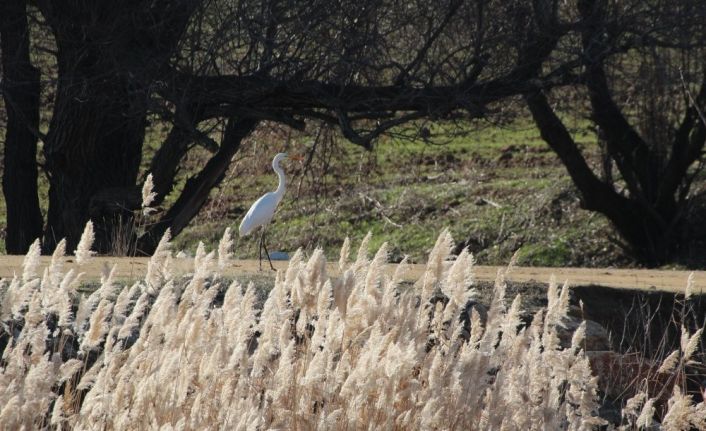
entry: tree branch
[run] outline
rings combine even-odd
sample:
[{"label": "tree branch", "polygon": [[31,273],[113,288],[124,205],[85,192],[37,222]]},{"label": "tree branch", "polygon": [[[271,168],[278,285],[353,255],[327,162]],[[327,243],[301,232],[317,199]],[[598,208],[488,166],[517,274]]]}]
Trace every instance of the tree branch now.
[{"label": "tree branch", "polygon": [[171,229],[172,235],[176,235],[182,231],[205,204],[212,188],[220,184],[233,156],[238,150],[243,139],[247,137],[256,126],[259,121],[247,118],[239,120],[232,118],[227,123],[225,133],[218,152],[212,156],[201,171],[195,176],[188,179],[180,195],[171,207],[156,224],[152,225],[146,233],[138,241],[138,253],[151,254],[167,228]]},{"label": "tree branch", "polygon": [[152,205],[157,206],[161,204],[168,194],[172,191],[181,160],[188,151],[188,147],[193,139],[193,134],[189,132],[196,127],[198,114],[193,106],[186,104],[177,105],[174,116],[172,128],[166,138],[153,157],[150,164],[149,171],[153,176],[154,190],[156,195]]},{"label": "tree branch", "polygon": [[699,92],[695,98],[691,94],[682,80],[687,97],[691,104],[686,111],[683,119],[676,132],[669,160],[666,165],[658,193],[657,206],[662,207],[674,203],[675,194],[682,185],[682,181],[689,167],[700,157],[706,142],[706,120],[701,111],[701,106],[706,106],[706,69],[704,69]]},{"label": "tree branch", "polygon": [[657,191],[656,177],[654,173],[659,167],[659,163],[652,155],[647,145],[626,119],[612,97],[603,65],[605,51],[603,11],[604,5],[594,0],[582,0],[577,4],[585,25],[582,32],[582,44],[586,70],[584,76],[591,104],[592,118],[604,132],[609,152],[614,159],[624,178],[631,193],[637,198],[653,202]]},{"label": "tree branch", "polygon": [[409,76],[410,72],[418,67],[425,57],[432,46],[436,41],[463,3],[461,0],[453,0],[443,20],[427,39],[422,47],[418,50],[414,59],[400,72],[395,80],[396,85],[401,85],[405,83]]},{"label": "tree branch", "polygon": [[621,199],[626,200],[617,193],[612,186],[601,181],[590,168],[567,129],[552,109],[544,94],[539,91],[525,96],[525,100],[529,108],[534,121],[540,131],[541,136],[559,157],[566,168],[574,183],[582,194],[584,208],[603,212],[608,209],[604,207],[611,200]]},{"label": "tree branch", "polygon": [[666,224],[653,208],[643,205],[637,200],[629,199],[617,193],[611,185],[601,181],[594,173],[588,165],[573,139],[559,118],[553,111],[545,97],[540,91],[524,96],[533,118],[539,129],[542,137],[559,156],[580,193],[583,208],[602,213],[610,219],[617,230],[632,245],[638,247],[634,251],[639,253],[641,248],[652,248],[654,239],[647,235],[652,225],[658,225],[667,228]]}]

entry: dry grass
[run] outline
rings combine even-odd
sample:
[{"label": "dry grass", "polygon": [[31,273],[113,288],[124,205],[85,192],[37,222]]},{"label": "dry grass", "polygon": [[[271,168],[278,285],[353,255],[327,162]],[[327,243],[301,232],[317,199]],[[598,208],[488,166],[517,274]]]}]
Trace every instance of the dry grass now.
[{"label": "dry grass", "polygon": [[[365,238],[353,261],[348,261],[349,243],[345,241],[339,262],[340,278],[329,277],[323,252],[316,250],[308,260],[297,252],[286,270],[278,273],[274,288],[263,302],[254,287],[222,282],[218,270],[228,265],[229,234],[224,237],[219,256],[200,247],[195,255],[193,275],[186,284],[176,283],[172,274],[169,238],[165,236],[141,280],[130,287],[117,284],[114,271],[106,271],[99,289],[89,296],[78,296],[75,271],[64,272],[61,246],[42,276],[38,272],[38,244],[27,255],[22,274],[0,289],[0,352],[0,429],[368,429],[436,429],[573,430],[592,429],[604,423],[598,416],[597,380],[582,349],[583,325],[575,332],[570,348],[561,349],[556,331],[568,312],[568,287],[549,286],[547,309],[537,312],[529,326],[521,325],[519,296],[508,306],[505,299],[505,277],[512,267],[498,272],[493,299],[484,322],[473,309],[468,316],[466,305],[474,296],[473,256],[463,252],[452,265],[446,264],[453,246],[449,233],[443,232],[432,251],[425,271],[413,289],[399,287],[404,265],[391,275],[382,270],[388,255],[384,244],[370,261]],[[638,392],[624,411],[624,429],[649,426],[660,417],[666,429],[706,428],[706,404],[695,404],[676,386],[664,415],[654,408],[655,401]],[[684,347],[662,367],[669,373],[688,363],[699,334],[685,334]],[[86,259],[92,259],[86,248],[77,251]]]}]

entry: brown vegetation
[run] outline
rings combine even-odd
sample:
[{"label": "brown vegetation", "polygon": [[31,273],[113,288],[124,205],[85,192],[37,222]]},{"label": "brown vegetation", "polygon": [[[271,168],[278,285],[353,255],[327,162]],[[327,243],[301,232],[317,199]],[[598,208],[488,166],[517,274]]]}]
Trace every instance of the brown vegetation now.
[{"label": "brown vegetation", "polygon": [[[561,347],[558,332],[569,312],[569,287],[549,286],[547,308],[535,312],[529,325],[522,324],[520,295],[507,305],[505,278],[514,267],[498,272],[491,304],[484,315],[466,305],[475,297],[473,256],[463,251],[449,267],[445,264],[454,244],[446,231],[438,239],[423,275],[411,289],[400,285],[404,264],[391,276],[382,270],[388,251],[384,244],[370,261],[365,239],[353,261],[349,261],[349,241],[345,241],[338,264],[341,276],[328,277],[324,255],[318,250],[307,260],[297,252],[263,303],[253,286],[223,283],[217,268],[228,264],[230,237],[226,234],[218,257],[200,247],[194,259],[194,273],[184,285],[174,282],[168,238],[163,238],[143,277],[132,286],[120,286],[110,270],[92,295],[76,298],[74,272],[62,269],[63,241],[42,277],[38,276],[39,248],[36,242],[25,259],[23,273],[2,289],[2,363],[0,377],[0,428],[139,428],[192,429],[215,428],[366,429],[371,427],[461,429],[590,429],[607,422],[598,416],[598,385],[583,349],[586,324],[578,325],[568,346]],[[640,390],[626,403],[620,429],[651,426],[658,421],[667,429],[705,428],[706,403],[697,404],[676,384],[663,408],[656,397]],[[676,373],[696,358],[701,330],[691,334],[683,330],[681,348],[661,364],[659,373]],[[86,239],[77,254],[91,259]]]}]

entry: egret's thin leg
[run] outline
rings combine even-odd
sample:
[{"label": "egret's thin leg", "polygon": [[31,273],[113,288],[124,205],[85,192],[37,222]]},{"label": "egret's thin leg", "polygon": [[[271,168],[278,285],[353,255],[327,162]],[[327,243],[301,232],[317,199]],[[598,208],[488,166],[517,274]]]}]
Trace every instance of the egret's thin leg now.
[{"label": "egret's thin leg", "polygon": [[264,240],[265,233],[265,229],[263,226],[263,241],[262,243],[268,260],[271,268],[274,271],[276,271],[272,263],[270,258],[269,253],[266,247],[266,243]]},{"label": "egret's thin leg", "polygon": [[261,230],[261,233],[259,243],[259,270],[262,271],[262,250],[264,243],[264,231],[265,233],[264,226]]}]

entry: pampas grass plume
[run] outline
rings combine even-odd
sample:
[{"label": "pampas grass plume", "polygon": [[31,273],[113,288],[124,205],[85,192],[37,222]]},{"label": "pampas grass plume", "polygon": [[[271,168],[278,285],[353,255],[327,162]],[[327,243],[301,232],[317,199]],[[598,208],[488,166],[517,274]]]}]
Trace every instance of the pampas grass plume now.
[{"label": "pampas grass plume", "polygon": [[[385,243],[369,261],[370,233],[363,239],[353,263],[349,263],[350,239],[343,242],[336,277],[328,274],[323,250],[316,249],[307,260],[301,249],[293,255],[286,270],[277,273],[273,289],[266,295],[250,282],[244,292],[238,280],[226,284],[218,272],[228,265],[233,239],[228,229],[219,243],[218,256],[199,245],[194,262],[194,272],[184,281],[171,276],[170,231],[165,232],[141,279],[130,287],[122,285],[113,268],[105,274],[102,285],[76,305],[75,272],[62,273],[62,248],[58,248],[42,281],[38,276],[38,242],[27,255],[22,275],[1,288],[0,337],[7,333],[12,337],[0,353],[0,429],[501,429],[505,430],[546,429],[592,429],[605,423],[598,415],[597,379],[582,348],[586,327],[584,322],[573,335],[570,348],[562,348],[557,335],[568,311],[569,288],[550,283],[547,309],[536,312],[528,328],[523,322],[519,294],[507,308],[505,278],[515,263],[499,271],[485,321],[475,307],[464,317],[466,303],[474,296],[473,256],[465,250],[453,261],[451,254],[453,239],[447,229],[439,235],[422,278],[411,287],[402,282],[402,264],[391,278],[386,269],[388,249]],[[677,386],[664,413],[663,429],[705,428],[706,406],[698,405]],[[623,408],[625,426],[654,426],[660,400],[638,392]],[[682,373],[687,362],[697,359],[702,328],[690,334],[683,328],[681,349],[666,357],[659,372]],[[93,232],[89,221],[75,254],[81,265],[90,257]],[[152,192],[145,188],[144,198],[149,206]],[[49,327],[59,313],[57,331]]]},{"label": "pampas grass plume", "polygon": [[218,268],[221,270],[225,269],[228,265],[232,257],[232,249],[234,242],[232,236],[230,227],[227,227],[219,243],[218,248]]},{"label": "pampas grass plume", "polygon": [[153,192],[154,186],[152,173],[149,173],[146,178],[142,188],[142,204],[141,204],[144,215],[148,215],[155,210],[151,206],[158,193]]},{"label": "pampas grass plume", "polygon": [[23,269],[22,282],[27,283],[37,275],[37,270],[40,264],[40,258],[41,250],[40,246],[39,239],[37,239],[31,244],[27,253],[24,258],[23,263]]},{"label": "pampas grass plume", "polygon": [[93,245],[95,238],[93,225],[92,221],[89,220],[86,224],[76,249],[74,252],[76,258],[76,262],[81,265],[87,262],[94,253],[91,249]]}]

